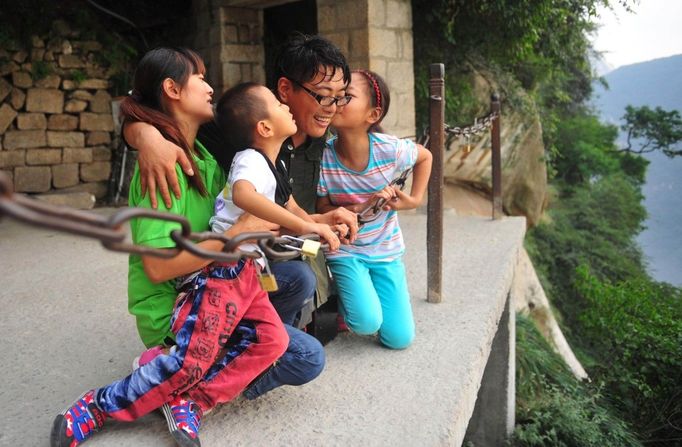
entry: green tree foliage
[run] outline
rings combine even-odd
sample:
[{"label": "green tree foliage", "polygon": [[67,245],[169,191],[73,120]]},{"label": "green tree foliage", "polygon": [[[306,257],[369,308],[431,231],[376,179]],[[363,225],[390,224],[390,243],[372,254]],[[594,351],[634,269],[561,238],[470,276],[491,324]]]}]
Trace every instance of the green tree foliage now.
[{"label": "green tree foliage", "polygon": [[623,280],[629,277],[645,275],[641,251],[633,238],[641,231],[646,212],[642,204],[641,188],[647,163],[643,158],[614,150],[617,128],[599,122],[594,115],[584,111],[568,116],[558,124],[556,135],[557,156],[551,158],[552,169],[556,172],[553,186],[557,191],[557,199],[550,204],[547,219],[529,232],[527,239],[527,247],[553,301],[569,319],[575,314],[572,308],[581,306],[574,296],[575,270],[582,264],[589,265],[599,279]]},{"label": "green tree foliage", "polygon": [[[593,115],[583,112],[568,116],[558,124],[556,135],[557,156],[550,159],[556,174],[553,184],[557,191],[557,198],[549,210],[547,219],[529,232],[526,245],[553,303],[562,313],[565,332],[594,381],[601,386],[586,399],[595,399],[596,404],[609,407],[632,425],[639,438],[648,445],[675,445],[682,440],[682,387],[679,380],[682,367],[682,292],[678,289],[652,281],[646,274],[640,249],[633,238],[641,229],[646,214],[642,205],[641,187],[647,163],[641,156],[617,150],[615,143],[617,128],[600,123]],[[533,413],[518,431],[519,439],[542,439],[548,443],[566,441],[566,432],[554,440],[551,423],[542,424],[543,419],[558,418],[558,425],[572,416],[552,410]],[[576,399],[586,396],[579,394],[571,394]],[[573,401],[564,410],[569,411]]]},{"label": "green tree foliage", "polygon": [[578,294],[585,305],[579,315],[579,326],[582,337],[589,342],[589,349],[592,356],[599,359],[592,368],[592,373],[605,385],[605,390],[618,409],[632,421],[641,437],[649,443],[657,445],[679,445],[682,441],[682,342],[682,290],[666,285],[653,282],[644,276],[619,282],[603,281],[591,274],[586,266],[581,266],[577,271],[576,286]]},{"label": "green tree foliage", "polygon": [[575,272],[578,265],[589,264],[597,276],[603,279],[623,280],[629,277],[644,275],[641,251],[633,237],[642,229],[642,222],[646,214],[641,202],[641,192],[626,176],[619,174],[600,178],[574,190],[554,204],[547,219],[529,232],[526,245],[545,287],[553,302],[562,312],[568,323],[572,323],[583,304],[574,294]]},{"label": "green tree foliage", "polygon": [[[543,116],[543,127],[547,142],[552,146],[553,130],[563,113],[576,110],[590,96],[594,77],[590,65],[590,47],[588,33],[593,30],[597,6],[610,4],[610,0],[540,0],[534,1],[502,0],[412,0],[413,10],[423,12],[414,16],[415,44],[415,80],[418,92],[426,92],[428,85],[427,65],[434,62],[443,62],[446,66],[448,82],[446,86],[446,121],[452,124],[465,124],[473,119],[474,101],[466,89],[454,89],[455,84],[461,84],[461,76],[471,67],[483,65],[500,73],[510,73],[513,84],[518,83],[534,96]],[[426,125],[418,118],[427,116],[427,95],[417,95],[418,125]],[[503,101],[512,101],[505,86],[501,85]],[[496,80],[500,82],[500,76],[496,74]]]},{"label": "green tree foliage", "polygon": [[561,359],[552,349],[539,332],[532,321],[522,315],[518,315],[516,328],[517,332],[517,427],[513,435],[511,444],[515,446],[553,447],[560,446],[617,446],[624,447],[641,445],[625,424],[613,411],[603,404],[601,393],[590,385],[577,382]]},{"label": "green tree foliage", "polygon": [[[669,157],[682,155],[682,149],[674,148],[682,139],[682,119],[678,110],[667,111],[659,107],[652,109],[647,106],[635,107],[627,105],[625,115],[621,118],[626,122],[620,127],[627,134],[627,146],[621,150],[627,152],[641,154],[659,150]],[[635,142],[640,140],[641,144]]]},{"label": "green tree foliage", "polygon": [[555,175],[555,180],[560,181],[563,191],[569,191],[577,186],[581,186],[597,178],[617,173],[623,173],[638,185],[642,185],[645,179],[645,170],[648,163],[645,159],[626,153],[613,153],[617,149],[615,142],[618,135],[618,127],[601,123],[597,117],[585,111],[565,116],[555,131],[555,144],[556,152],[551,161],[551,167]]}]

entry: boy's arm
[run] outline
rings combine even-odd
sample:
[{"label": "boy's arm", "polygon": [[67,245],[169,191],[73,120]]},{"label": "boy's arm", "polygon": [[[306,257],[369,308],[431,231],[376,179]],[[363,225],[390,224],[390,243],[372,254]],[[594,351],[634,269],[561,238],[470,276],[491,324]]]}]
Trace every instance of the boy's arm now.
[{"label": "boy's arm", "polygon": [[245,211],[264,220],[275,223],[296,233],[303,234],[310,232],[310,224],[314,221],[307,221],[286,209],[284,209],[261,194],[257,192],[253,184],[247,180],[237,180],[232,186],[232,199],[235,205]]},{"label": "boy's arm", "polygon": [[124,123],[123,131],[124,137],[129,146],[138,150],[138,160],[140,175],[142,198],[149,191],[152,208],[157,209],[157,187],[167,208],[171,207],[171,196],[169,190],[169,185],[176,198],[180,199],[180,188],[176,174],[175,167],[176,163],[180,164],[183,171],[190,176],[194,175],[189,160],[182,149],[178,146],[165,139],[158,129],[147,123],[137,122]]},{"label": "boy's arm", "polygon": [[410,194],[406,193],[395,187],[396,199],[389,201],[386,205],[395,210],[413,209],[421,205],[425,193],[428,186],[428,180],[430,175],[432,162],[432,156],[431,152],[418,143],[417,145],[418,155],[413,170],[413,177],[412,186]]},{"label": "boy's arm", "polygon": [[302,209],[294,199],[293,195],[290,195],[286,207],[288,211],[302,219],[307,222],[316,222],[306,211]]},{"label": "boy's arm", "polygon": [[[316,233],[328,243],[330,251],[336,251],[340,244],[338,236],[333,233],[330,226],[314,222],[311,218],[309,222],[271,201],[256,191],[255,187],[248,180],[238,180],[232,186],[232,199],[235,205],[243,210],[260,218],[277,224],[298,234]],[[294,199],[290,195],[290,201]],[[294,200],[293,204],[298,207]]]}]

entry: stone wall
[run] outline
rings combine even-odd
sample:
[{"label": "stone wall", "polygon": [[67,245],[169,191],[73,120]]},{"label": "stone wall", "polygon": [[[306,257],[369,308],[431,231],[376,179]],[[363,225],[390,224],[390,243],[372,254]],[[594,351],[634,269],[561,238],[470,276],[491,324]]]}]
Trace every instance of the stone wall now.
[{"label": "stone wall", "polygon": [[218,98],[223,91],[240,82],[251,81],[265,84],[263,36],[263,9],[230,6],[207,0],[196,0],[193,5],[197,31],[190,45],[195,49],[205,58],[208,74],[215,92],[214,96]]},{"label": "stone wall", "polygon": [[382,124],[387,131],[401,137],[415,137],[414,64],[412,32],[412,13],[410,0],[318,0],[318,19],[319,33],[333,42],[343,51],[353,69],[368,68],[382,76],[386,80],[391,92],[391,104],[389,112]]},{"label": "stone wall", "polygon": [[106,195],[111,168],[111,144],[114,127],[107,69],[97,64],[97,53],[104,50],[99,42],[79,39],[79,31],[73,30],[64,22],[56,22],[51,36],[34,36],[27,48],[17,46],[0,49],[0,170],[9,175],[13,181],[15,191],[26,193],[87,193],[100,198]]}]

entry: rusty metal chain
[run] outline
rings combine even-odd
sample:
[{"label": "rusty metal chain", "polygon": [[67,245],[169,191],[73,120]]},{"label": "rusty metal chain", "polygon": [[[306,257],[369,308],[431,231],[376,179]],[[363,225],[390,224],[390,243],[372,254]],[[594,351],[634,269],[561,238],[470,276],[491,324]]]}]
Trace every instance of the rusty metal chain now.
[{"label": "rusty metal chain", "polygon": [[465,138],[480,134],[487,130],[492,126],[493,122],[500,114],[492,112],[485,116],[475,119],[474,124],[463,127],[455,127],[445,124],[445,132],[456,138],[461,137],[465,137]]},{"label": "rusty metal chain", "polygon": [[[462,137],[469,139],[473,136],[476,136],[488,130],[492,125],[494,120],[499,117],[499,113],[495,112],[491,112],[487,115],[479,118],[475,118],[474,123],[468,126],[461,127],[451,126],[445,122],[444,127],[444,131],[447,135],[447,139],[445,147],[450,147],[451,143],[456,139]],[[429,129],[428,126],[418,140],[418,143],[428,148],[429,140]]]},{"label": "rusty metal chain", "polygon": [[[0,172],[0,218],[7,216],[36,227],[45,228],[99,240],[105,248],[113,251],[167,258],[172,258],[184,250],[202,258],[222,262],[234,262],[242,258],[258,258],[262,255],[256,251],[246,251],[238,249],[238,245],[246,241],[255,241],[269,260],[286,260],[300,256],[302,250],[289,238],[276,236],[269,232],[244,232],[232,238],[213,232],[192,232],[188,220],[182,216],[170,213],[143,208],[124,208],[107,217],[88,212],[50,204],[13,192],[12,183],[7,175]],[[138,218],[154,219],[180,224],[180,229],[171,230],[170,237],[176,243],[176,247],[161,249],[126,242],[125,222]],[[225,243],[223,251],[206,250],[195,243],[207,240],[217,240]],[[308,239],[318,240],[318,235],[305,235],[296,238],[301,241]]]}]

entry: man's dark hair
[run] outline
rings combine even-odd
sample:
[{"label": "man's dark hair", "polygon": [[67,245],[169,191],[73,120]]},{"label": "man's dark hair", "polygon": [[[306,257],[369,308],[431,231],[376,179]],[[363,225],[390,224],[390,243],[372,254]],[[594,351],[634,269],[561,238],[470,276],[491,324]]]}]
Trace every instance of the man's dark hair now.
[{"label": "man's dark hair", "polygon": [[[253,142],[253,136],[257,122],[268,118],[267,105],[263,99],[257,95],[256,89],[266,87],[253,82],[245,82],[228,89],[219,100],[216,107],[216,122],[225,139],[226,145],[225,150],[233,153],[250,147]],[[230,166],[222,166],[227,170]]]},{"label": "man's dark hair", "polygon": [[336,46],[325,38],[315,35],[308,35],[297,33],[289,38],[278,50],[274,65],[274,79],[275,85],[282,76],[302,84],[313,80],[317,74],[319,67],[332,67],[331,78],[335,77],[339,71],[346,85],[350,83],[350,69],[344,56]]}]

